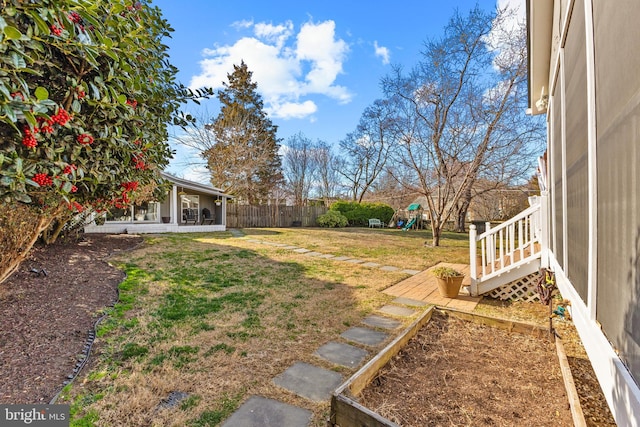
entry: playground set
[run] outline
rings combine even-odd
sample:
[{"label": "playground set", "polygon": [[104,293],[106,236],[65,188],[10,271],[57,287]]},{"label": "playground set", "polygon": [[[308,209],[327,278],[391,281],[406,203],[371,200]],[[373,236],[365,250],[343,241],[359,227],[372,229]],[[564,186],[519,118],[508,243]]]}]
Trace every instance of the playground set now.
[{"label": "playground set", "polygon": [[389,223],[389,227],[393,228],[393,227],[407,231],[413,229],[424,229],[426,225],[426,219],[424,215],[424,210],[419,203],[413,203],[405,209],[400,209],[396,210]]}]

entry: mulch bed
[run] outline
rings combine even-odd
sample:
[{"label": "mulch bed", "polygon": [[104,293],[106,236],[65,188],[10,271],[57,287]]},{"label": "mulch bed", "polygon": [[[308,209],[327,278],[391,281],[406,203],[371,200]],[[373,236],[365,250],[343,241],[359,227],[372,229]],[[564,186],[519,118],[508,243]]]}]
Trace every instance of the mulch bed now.
[{"label": "mulch bed", "polygon": [[113,305],[117,299],[117,288],[123,277],[123,273],[108,264],[107,259],[113,253],[132,248],[142,242],[142,237],[126,235],[85,235],[81,240],[56,244],[46,247],[35,247],[30,256],[10,278],[0,285],[0,372],[2,376],[0,383],[0,404],[48,403],[58,393],[78,363],[94,324],[105,307]]},{"label": "mulch bed", "polygon": [[554,343],[550,340],[503,330],[435,313],[429,323],[382,369],[377,377],[361,394],[360,403],[388,419],[401,425],[418,427],[452,425],[501,426],[569,426],[573,424]]}]

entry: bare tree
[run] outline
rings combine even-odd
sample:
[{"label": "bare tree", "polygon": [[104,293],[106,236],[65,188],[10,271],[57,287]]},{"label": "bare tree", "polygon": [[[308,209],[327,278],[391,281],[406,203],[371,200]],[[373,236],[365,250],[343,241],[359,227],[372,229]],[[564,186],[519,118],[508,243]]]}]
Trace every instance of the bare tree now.
[{"label": "bare tree", "polygon": [[331,147],[324,141],[319,141],[314,154],[316,158],[317,168],[317,172],[316,191],[319,197],[324,199],[325,205],[329,205],[331,201],[337,198],[340,185],[340,176],[339,172],[342,168],[341,159],[334,154]]},{"label": "bare tree", "polygon": [[306,204],[312,187],[317,175],[318,169],[318,156],[314,153],[318,148],[314,143],[301,132],[300,132],[288,138],[284,146],[283,163],[283,168],[286,185],[288,191],[293,197],[294,205],[298,206],[302,206]]},{"label": "bare tree", "polygon": [[[397,66],[392,75],[385,77],[382,82],[383,88],[389,99],[394,101],[397,129],[395,158],[400,166],[412,171],[412,176],[404,172],[404,184],[408,189],[426,196],[433,233],[433,246],[439,246],[442,231],[447,222],[455,218],[457,212],[466,212],[473,193],[473,185],[481,174],[497,169],[495,165],[516,154],[528,142],[517,137],[530,134],[515,125],[515,118],[524,114],[520,101],[525,92],[526,52],[522,49],[513,48],[508,57],[502,58],[488,45],[490,33],[497,28],[507,32],[503,27],[509,15],[507,9],[489,13],[477,7],[464,16],[456,11],[446,27],[442,37],[427,42],[420,62],[406,76]],[[505,43],[514,41],[521,47],[521,39],[512,35],[502,39]],[[505,168],[495,176],[507,173]],[[504,44],[500,49],[512,48]]]},{"label": "bare tree", "polygon": [[383,170],[387,161],[392,139],[391,133],[394,128],[393,111],[388,100],[376,100],[373,104],[365,109],[355,131],[347,135],[339,144],[343,154],[343,168],[337,170],[349,184],[350,197],[355,201],[361,202],[368,191]]}]

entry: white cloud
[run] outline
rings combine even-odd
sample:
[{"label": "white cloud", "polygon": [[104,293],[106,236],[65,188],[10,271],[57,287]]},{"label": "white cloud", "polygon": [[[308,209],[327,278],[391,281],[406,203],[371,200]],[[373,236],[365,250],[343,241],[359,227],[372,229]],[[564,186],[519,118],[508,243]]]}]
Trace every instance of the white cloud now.
[{"label": "white cloud", "polygon": [[378,57],[382,58],[382,62],[386,65],[390,63],[390,52],[388,48],[383,46],[379,46],[377,41],[374,41],[374,45],[375,55]]},{"label": "white cloud", "polygon": [[497,0],[497,6],[501,9],[506,7],[516,12],[512,18],[511,28],[518,24],[524,24],[526,20],[526,9],[525,0]]},{"label": "white cloud", "polygon": [[349,49],[346,41],[336,38],[334,21],[330,20],[318,23],[309,22],[304,24],[296,34],[293,23],[289,21],[281,24],[257,23],[250,21],[241,21],[233,24],[238,29],[251,29],[253,33],[240,39],[231,45],[218,45],[202,51],[204,59],[200,62],[201,73],[192,77],[190,84],[190,88],[209,87],[216,89],[222,87],[222,83],[227,81],[227,75],[233,71],[233,64],[238,65],[243,60],[253,74],[252,80],[258,84],[258,89],[265,103],[265,108],[273,117],[288,118],[305,118],[317,112],[317,105],[307,98],[311,96],[320,95],[329,97],[341,103],[348,103],[353,96],[347,88],[336,84],[337,77],[343,72],[343,64],[347,57]]},{"label": "white cloud", "polygon": [[502,66],[514,61],[518,60],[520,54],[517,44],[512,43],[520,34],[526,23],[526,8],[524,0],[497,0],[497,7],[502,10],[505,9],[506,13],[502,22],[496,20],[491,31],[487,36],[486,41],[491,49],[497,53],[493,63],[494,69],[498,70]]},{"label": "white cloud", "polygon": [[242,21],[237,21],[232,23],[231,26],[237,30],[243,29],[245,28],[249,28],[254,25],[252,20],[240,20]]},{"label": "white cloud", "polygon": [[292,118],[303,118],[311,115],[317,111],[317,106],[313,101],[307,100],[301,103],[291,102],[286,102],[266,108],[265,109],[268,114],[274,117],[287,119]]}]

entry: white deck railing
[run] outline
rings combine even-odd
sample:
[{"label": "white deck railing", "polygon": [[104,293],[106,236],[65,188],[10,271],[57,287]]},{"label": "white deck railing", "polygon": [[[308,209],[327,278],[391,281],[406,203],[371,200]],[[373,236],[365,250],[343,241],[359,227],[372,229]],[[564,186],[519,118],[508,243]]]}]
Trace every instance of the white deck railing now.
[{"label": "white deck railing", "polygon": [[516,268],[537,258],[545,259],[547,248],[547,195],[544,191],[542,196],[535,197],[531,206],[516,216],[494,228],[490,228],[490,223],[486,222],[486,231],[478,236],[475,224],[470,226],[470,263],[471,293],[477,296],[478,283],[498,276],[508,270]]}]

